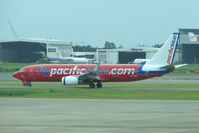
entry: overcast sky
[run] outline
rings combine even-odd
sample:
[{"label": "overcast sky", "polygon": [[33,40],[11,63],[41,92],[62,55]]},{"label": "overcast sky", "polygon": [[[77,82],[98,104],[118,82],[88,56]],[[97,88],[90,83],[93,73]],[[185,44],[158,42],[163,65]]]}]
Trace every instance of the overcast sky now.
[{"label": "overcast sky", "polygon": [[163,43],[171,33],[179,31],[177,28],[199,28],[199,19],[198,14],[199,0],[0,0],[0,40],[7,40],[11,38],[15,38],[8,23],[8,19],[11,21],[16,33],[19,38],[49,38],[61,40],[72,41],[74,44],[85,45],[89,44],[93,46],[102,47],[104,46],[105,41],[110,41],[116,43],[118,47],[122,43],[124,47],[129,48],[133,47],[139,44],[152,45],[158,43]]}]

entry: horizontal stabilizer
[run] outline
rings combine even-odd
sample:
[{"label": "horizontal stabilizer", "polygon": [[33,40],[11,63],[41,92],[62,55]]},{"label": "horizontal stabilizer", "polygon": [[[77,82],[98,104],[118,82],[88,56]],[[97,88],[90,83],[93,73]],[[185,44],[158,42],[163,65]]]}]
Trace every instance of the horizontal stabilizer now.
[{"label": "horizontal stabilizer", "polygon": [[182,67],[187,65],[189,64],[181,64],[179,65],[175,65],[175,69],[176,68]]},{"label": "horizontal stabilizer", "polygon": [[[164,70],[168,69],[171,69],[174,65],[170,64],[171,65],[167,65],[160,68],[161,69],[166,69]],[[176,68],[182,67],[187,65],[189,64],[181,64],[179,65],[175,65],[175,67]]]},{"label": "horizontal stabilizer", "polygon": [[169,64],[171,65],[166,65],[160,68],[161,69],[168,70],[166,69],[170,69],[175,65]]}]

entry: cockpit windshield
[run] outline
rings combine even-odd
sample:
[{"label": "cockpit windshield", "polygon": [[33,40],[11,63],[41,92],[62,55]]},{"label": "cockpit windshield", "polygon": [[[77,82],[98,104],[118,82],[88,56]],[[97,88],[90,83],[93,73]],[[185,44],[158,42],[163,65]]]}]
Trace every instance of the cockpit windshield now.
[{"label": "cockpit windshield", "polygon": [[20,69],[19,72],[24,72],[24,70],[22,69]]}]

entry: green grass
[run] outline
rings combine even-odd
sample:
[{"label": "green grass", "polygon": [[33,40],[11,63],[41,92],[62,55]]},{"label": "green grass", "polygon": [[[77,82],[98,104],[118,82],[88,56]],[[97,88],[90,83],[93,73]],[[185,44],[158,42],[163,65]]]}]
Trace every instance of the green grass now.
[{"label": "green grass", "polygon": [[174,70],[175,71],[169,74],[183,74],[188,75],[199,74],[199,64],[189,64],[189,65],[178,68]]},{"label": "green grass", "polygon": [[[100,89],[89,89],[87,85],[76,86],[68,87],[63,86],[61,83],[33,83],[33,87],[30,88],[26,87],[20,87],[22,83],[18,82],[14,82],[12,81],[9,83],[0,83],[1,88],[0,89],[0,97],[33,98],[69,98],[92,99],[129,99],[152,100],[199,100],[199,89],[199,84],[188,85],[186,84],[182,85],[182,84],[130,84],[104,84],[104,87]],[[168,89],[155,90],[149,89],[146,88],[166,88]],[[169,90],[169,88],[187,88],[184,90],[177,89],[175,90]],[[13,88],[8,86],[18,86],[19,88]],[[198,90],[191,90],[189,89],[194,88],[198,89]],[[140,88],[145,88],[147,89],[138,89]],[[116,89],[111,89],[111,88],[115,88]],[[130,89],[130,88],[134,88],[135,89]],[[5,88],[2,87],[5,86]],[[41,88],[44,87],[46,88]]]},{"label": "green grass", "polygon": [[23,67],[31,65],[34,65],[31,63],[15,63],[1,62],[0,65],[0,72],[13,72],[17,71]]},{"label": "green grass", "polygon": [[[47,63],[43,62],[29,63],[14,63],[4,62],[0,62],[0,72],[15,72],[22,68],[26,66],[37,64],[50,64],[49,61]],[[72,64],[80,64],[78,63],[69,63]],[[85,64],[87,63],[82,63]]]},{"label": "green grass", "polygon": [[27,88],[15,89],[17,88],[11,89],[12,88],[8,89],[0,89],[0,97],[8,97],[37,98],[72,98],[101,99],[134,99],[147,100],[145,99],[152,100],[199,100],[199,91],[195,90],[179,90],[181,91],[175,90],[142,90],[136,89],[138,90],[118,89],[113,90],[107,89],[77,89],[79,88],[72,89],[68,88],[64,89],[49,89]]},{"label": "green grass", "polygon": [[184,85],[180,84],[131,84],[125,83],[127,84],[104,84],[104,87],[108,87],[119,88],[188,88],[186,89],[191,88],[198,88],[199,90],[199,84],[182,84]]}]

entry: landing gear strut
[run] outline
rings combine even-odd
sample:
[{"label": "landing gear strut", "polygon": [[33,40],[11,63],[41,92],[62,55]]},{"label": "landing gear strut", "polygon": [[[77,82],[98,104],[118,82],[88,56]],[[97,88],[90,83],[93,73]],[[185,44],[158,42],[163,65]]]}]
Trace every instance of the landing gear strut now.
[{"label": "landing gear strut", "polygon": [[23,86],[26,86],[31,87],[31,83],[29,82],[23,82]]},{"label": "landing gear strut", "polygon": [[89,85],[90,88],[95,88],[95,85],[92,81]]},{"label": "landing gear strut", "polygon": [[[90,88],[95,88],[95,83],[94,82],[90,82],[89,85]],[[102,87],[102,83],[100,82],[99,82],[96,84],[97,88],[101,88]]]}]

